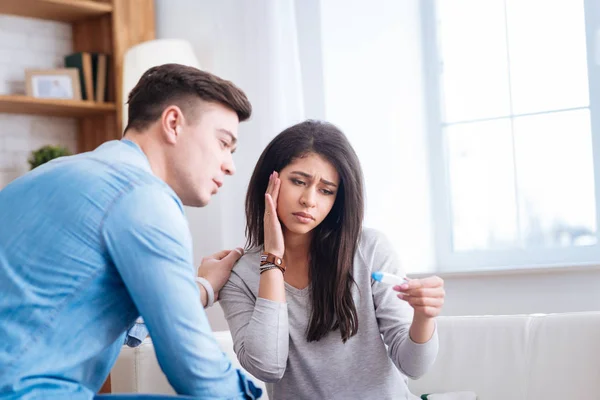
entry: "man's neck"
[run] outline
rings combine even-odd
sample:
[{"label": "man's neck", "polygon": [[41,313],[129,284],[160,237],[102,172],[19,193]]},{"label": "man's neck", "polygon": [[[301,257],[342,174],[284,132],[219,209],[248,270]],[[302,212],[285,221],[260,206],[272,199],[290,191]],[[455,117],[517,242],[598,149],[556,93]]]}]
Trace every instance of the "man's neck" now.
[{"label": "man's neck", "polygon": [[161,148],[156,142],[151,132],[140,132],[127,130],[123,138],[131,141],[139,146],[139,147],[146,156],[150,165],[153,174],[165,182],[168,182],[168,177],[164,153]]}]

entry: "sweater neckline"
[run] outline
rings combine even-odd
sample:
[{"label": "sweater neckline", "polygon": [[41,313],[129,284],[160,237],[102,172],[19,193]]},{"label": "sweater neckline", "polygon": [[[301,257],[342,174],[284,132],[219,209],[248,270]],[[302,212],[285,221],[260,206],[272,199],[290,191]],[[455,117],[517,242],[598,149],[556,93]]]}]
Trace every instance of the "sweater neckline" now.
[{"label": "sweater neckline", "polygon": [[284,282],[286,291],[296,296],[306,296],[310,293],[311,285],[310,283],[305,287],[301,289],[295,287],[291,285],[286,282]]}]

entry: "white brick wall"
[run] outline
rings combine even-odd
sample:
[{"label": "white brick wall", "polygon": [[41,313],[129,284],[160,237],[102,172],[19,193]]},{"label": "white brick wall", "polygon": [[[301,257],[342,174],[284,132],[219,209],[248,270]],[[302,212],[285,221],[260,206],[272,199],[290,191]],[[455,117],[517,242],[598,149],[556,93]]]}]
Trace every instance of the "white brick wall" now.
[{"label": "white brick wall", "polygon": [[[4,15],[0,15],[0,94],[25,94],[24,72],[25,68],[47,69],[63,67],[63,57],[72,52],[72,30],[70,24],[50,21]],[[31,151],[48,144],[67,146],[72,152],[76,151],[76,143],[77,123],[76,119],[24,115],[0,114],[0,190],[10,181],[30,170],[27,160]]]}]

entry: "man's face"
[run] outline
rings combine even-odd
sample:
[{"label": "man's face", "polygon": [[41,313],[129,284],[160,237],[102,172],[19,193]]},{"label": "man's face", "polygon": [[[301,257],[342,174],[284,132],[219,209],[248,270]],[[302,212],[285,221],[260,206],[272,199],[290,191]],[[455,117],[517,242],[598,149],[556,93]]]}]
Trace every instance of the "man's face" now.
[{"label": "man's face", "polygon": [[185,206],[202,207],[208,204],[211,198],[224,183],[224,176],[235,174],[235,167],[231,154],[236,150],[239,121],[237,114],[232,110],[218,103],[202,102],[199,117],[192,121],[188,120],[180,126],[177,142],[170,158],[171,170],[174,176],[174,188]]}]

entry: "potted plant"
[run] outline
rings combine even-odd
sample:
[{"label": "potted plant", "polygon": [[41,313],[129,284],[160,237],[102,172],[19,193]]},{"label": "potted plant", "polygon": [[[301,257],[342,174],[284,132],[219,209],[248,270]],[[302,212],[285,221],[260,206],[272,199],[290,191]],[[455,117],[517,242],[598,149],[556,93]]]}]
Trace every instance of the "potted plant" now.
[{"label": "potted plant", "polygon": [[28,161],[32,170],[37,167],[53,159],[60,157],[72,155],[72,154],[66,147],[60,146],[54,146],[49,145],[39,148],[38,150],[32,151],[30,157]]}]

